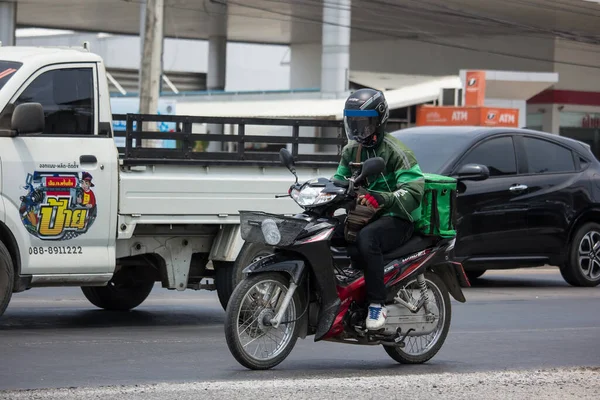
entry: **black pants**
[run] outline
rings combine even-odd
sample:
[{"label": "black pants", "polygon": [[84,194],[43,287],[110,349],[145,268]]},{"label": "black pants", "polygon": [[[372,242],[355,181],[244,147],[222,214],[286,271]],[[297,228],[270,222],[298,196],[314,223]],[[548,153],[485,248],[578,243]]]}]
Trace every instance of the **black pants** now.
[{"label": "black pants", "polygon": [[[396,249],[409,240],[413,233],[414,227],[410,221],[394,217],[384,216],[375,220],[362,228],[359,233],[355,243],[348,244],[348,251],[354,268],[364,270],[366,289],[366,295],[368,303],[384,303],[386,299],[386,291],[384,281],[384,267],[383,254]],[[344,224],[340,224],[334,235],[336,243],[343,239]]]}]

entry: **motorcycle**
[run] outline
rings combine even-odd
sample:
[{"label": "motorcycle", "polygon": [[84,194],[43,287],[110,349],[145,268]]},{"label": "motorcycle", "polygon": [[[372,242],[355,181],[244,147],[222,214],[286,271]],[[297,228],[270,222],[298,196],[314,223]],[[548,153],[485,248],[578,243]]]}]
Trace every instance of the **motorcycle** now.
[{"label": "motorcycle", "polygon": [[452,261],[455,238],[423,236],[417,233],[401,247],[385,255],[384,280],[387,292],[386,307],[388,311],[385,327],[377,331],[368,331],[365,326],[368,305],[365,300],[365,282],[363,272],[351,266],[347,248],[334,246],[331,239],[335,228],[344,221],[335,212],[343,208],[347,210],[356,202],[359,190],[367,177],[377,175],[384,171],[385,165],[382,158],[371,158],[361,163],[350,163],[358,171],[346,181],[340,182],[319,177],[299,184],[292,155],[284,147],[280,152],[280,160],[296,178],[287,195],[303,208],[304,212],[291,217],[258,211],[240,211],[241,236],[245,241],[265,243],[274,249],[272,254],[254,261],[243,270],[244,278],[234,290],[226,308],[225,335],[228,348],[236,360],[246,368],[256,370],[269,369],[281,363],[291,352],[298,338],[314,335],[314,341],[328,341],[362,345],[382,345],[389,356],[399,363],[418,364],[430,360],[441,348],[449,331],[451,318],[450,295],[462,304],[466,301],[460,286],[470,286],[461,264]]}]

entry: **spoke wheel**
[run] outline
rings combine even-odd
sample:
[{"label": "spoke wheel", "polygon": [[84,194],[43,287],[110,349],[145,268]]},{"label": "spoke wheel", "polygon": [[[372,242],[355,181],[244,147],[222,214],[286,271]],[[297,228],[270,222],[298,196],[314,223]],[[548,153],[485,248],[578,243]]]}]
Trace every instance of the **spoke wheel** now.
[{"label": "spoke wheel", "polygon": [[600,225],[596,223],[586,223],[576,233],[572,241],[569,262],[560,268],[561,273],[566,282],[574,286],[597,286],[600,282]]},{"label": "spoke wheel", "polygon": [[289,354],[297,341],[299,325],[299,321],[295,321],[301,314],[301,301],[298,294],[298,289],[294,294],[283,316],[281,324],[276,328],[270,325],[269,320],[275,317],[288,290],[289,284],[288,279],[279,273],[264,273],[246,278],[237,286],[232,295],[226,311],[225,332],[226,342],[233,356],[239,363],[247,368],[256,370],[272,368],[282,362]]},{"label": "spoke wheel", "polygon": [[[430,310],[438,320],[438,324],[435,330],[429,334],[420,336],[408,336],[405,340],[405,348],[384,346],[384,348],[388,355],[396,361],[405,364],[419,364],[427,361],[437,354],[446,339],[450,327],[451,315],[451,306],[450,299],[447,288],[441,279],[435,273],[427,272],[425,278],[430,306]],[[417,300],[420,296],[420,292],[416,277],[414,280],[407,282],[404,288],[399,291],[398,295],[402,298],[406,298],[406,292]]]}]

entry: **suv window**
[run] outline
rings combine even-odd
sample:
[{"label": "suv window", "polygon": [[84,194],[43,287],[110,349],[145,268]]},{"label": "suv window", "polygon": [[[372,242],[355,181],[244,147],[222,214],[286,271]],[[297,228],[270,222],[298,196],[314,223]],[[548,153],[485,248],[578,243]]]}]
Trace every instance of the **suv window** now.
[{"label": "suv window", "polygon": [[[94,106],[93,73],[92,68],[72,68],[52,70],[45,72],[32,81],[13,104],[8,104],[0,117],[0,121],[9,121],[15,106],[28,102],[37,102],[43,106],[45,117],[45,128],[43,133],[52,134],[77,135],[92,135],[94,131]],[[0,129],[10,129],[10,126],[0,126]]]},{"label": "suv window", "polygon": [[524,137],[523,141],[527,159],[528,173],[544,173],[573,172],[576,170],[574,158],[571,150],[559,145],[545,140],[528,137]]},{"label": "suv window", "polygon": [[516,158],[513,143],[513,139],[509,136],[489,139],[478,145],[467,154],[460,163],[462,165],[473,163],[481,164],[487,166],[490,172],[490,176],[499,176],[517,174]]}]

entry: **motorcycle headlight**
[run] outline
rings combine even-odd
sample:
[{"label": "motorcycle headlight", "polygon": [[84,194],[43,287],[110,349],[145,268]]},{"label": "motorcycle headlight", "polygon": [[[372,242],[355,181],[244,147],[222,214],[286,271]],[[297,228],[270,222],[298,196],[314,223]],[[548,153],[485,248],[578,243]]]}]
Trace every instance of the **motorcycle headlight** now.
[{"label": "motorcycle headlight", "polygon": [[307,186],[299,190],[294,189],[291,194],[292,198],[301,206],[315,206],[321,204],[326,203],[334,199],[336,195],[328,193],[322,193],[323,188],[319,188]]}]

